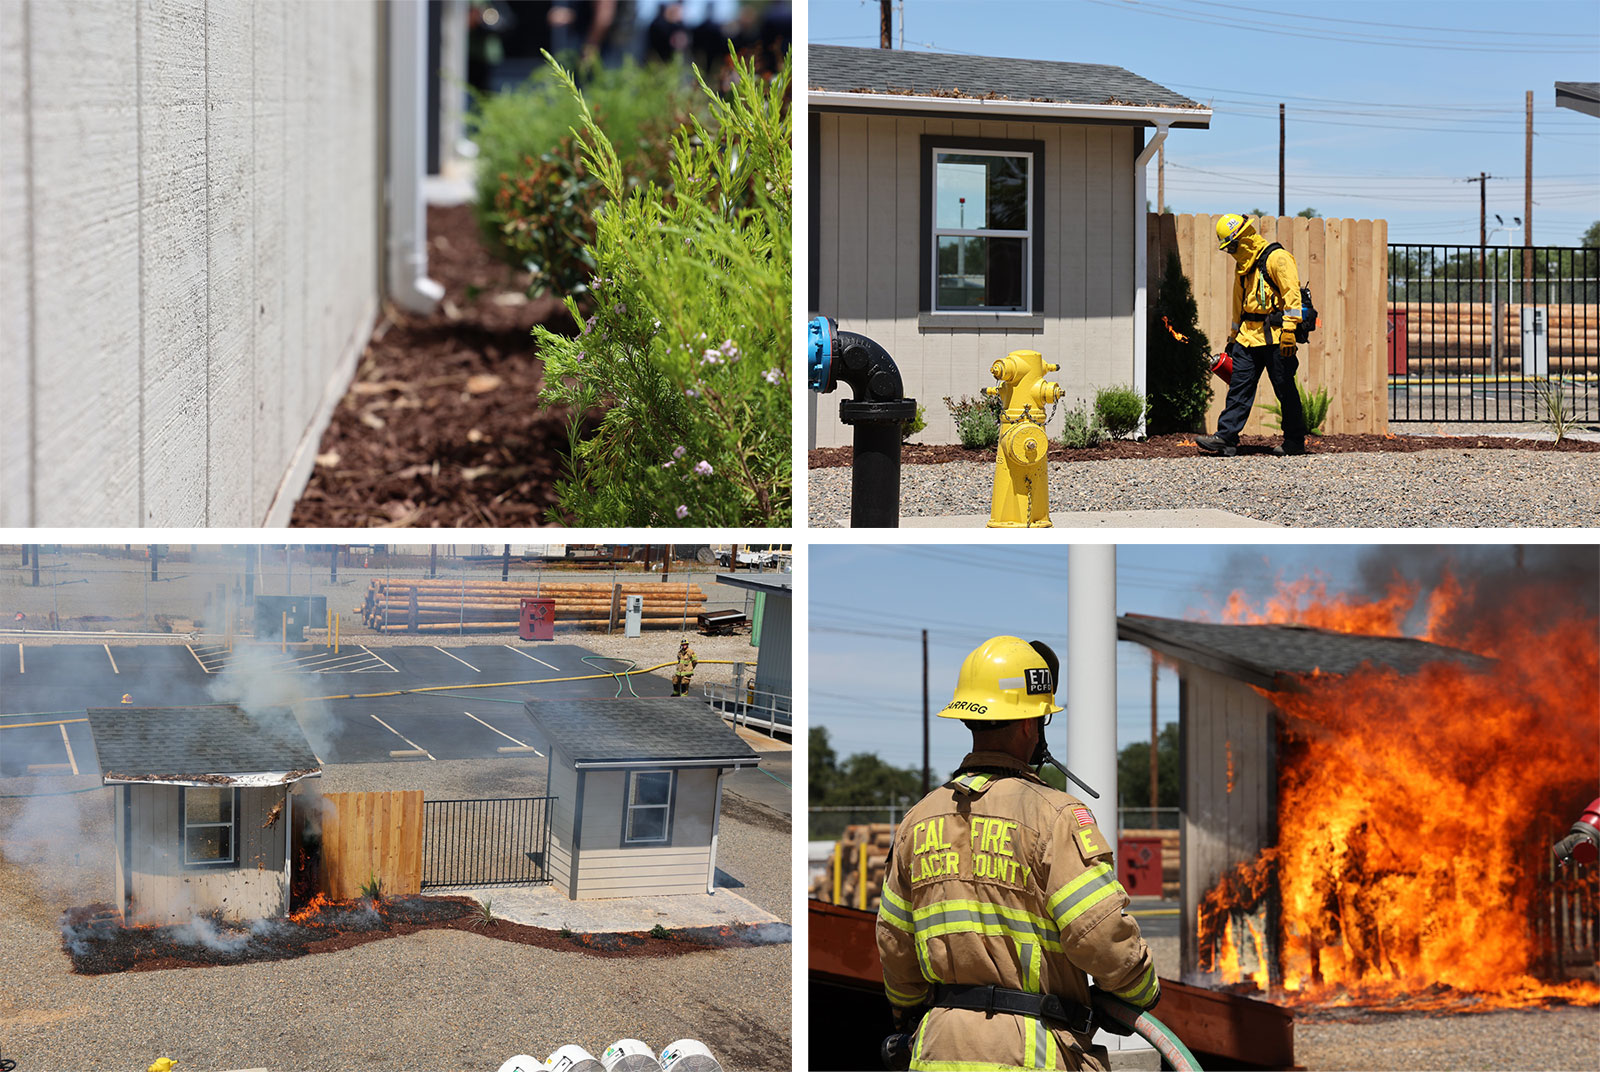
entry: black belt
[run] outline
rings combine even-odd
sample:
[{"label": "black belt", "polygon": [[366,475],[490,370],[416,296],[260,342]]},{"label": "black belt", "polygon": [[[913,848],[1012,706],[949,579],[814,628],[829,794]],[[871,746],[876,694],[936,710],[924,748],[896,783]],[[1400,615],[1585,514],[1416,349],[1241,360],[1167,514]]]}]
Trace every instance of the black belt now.
[{"label": "black belt", "polygon": [[982,1011],[991,1017],[996,1011],[1033,1017],[1067,1029],[1076,1034],[1089,1035],[1094,1032],[1093,1013],[1089,1007],[1064,1000],[1055,994],[1037,994],[991,985],[940,985],[936,987],[932,1003],[934,1007]]},{"label": "black belt", "polygon": [[1282,326],[1283,315],[1281,311],[1258,313],[1241,311],[1240,316],[1242,321],[1251,322],[1265,322],[1271,326],[1278,327]]}]

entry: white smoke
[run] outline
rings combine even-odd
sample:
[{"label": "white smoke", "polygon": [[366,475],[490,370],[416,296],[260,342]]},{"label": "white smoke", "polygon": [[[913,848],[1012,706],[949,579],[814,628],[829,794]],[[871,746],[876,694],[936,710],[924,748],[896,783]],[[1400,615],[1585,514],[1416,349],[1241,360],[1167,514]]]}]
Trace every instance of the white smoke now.
[{"label": "white smoke", "polygon": [[256,724],[269,728],[297,728],[302,731],[316,754],[324,758],[329,754],[336,734],[336,725],[325,701],[318,699],[320,675],[296,673],[283,667],[281,654],[266,646],[241,646],[230,654],[225,671],[208,683],[208,696],[216,702],[238,705]]}]

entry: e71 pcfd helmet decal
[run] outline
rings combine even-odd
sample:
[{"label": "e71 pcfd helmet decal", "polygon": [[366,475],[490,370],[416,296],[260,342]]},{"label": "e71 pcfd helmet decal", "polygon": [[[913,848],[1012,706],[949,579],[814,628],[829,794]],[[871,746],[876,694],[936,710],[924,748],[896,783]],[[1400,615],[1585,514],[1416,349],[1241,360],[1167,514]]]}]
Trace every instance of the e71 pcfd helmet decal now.
[{"label": "e71 pcfd helmet decal", "polygon": [[1054,690],[1053,676],[1048,668],[1029,668],[1026,672],[1027,681],[1026,692],[1030,695],[1048,695],[1053,694]]}]

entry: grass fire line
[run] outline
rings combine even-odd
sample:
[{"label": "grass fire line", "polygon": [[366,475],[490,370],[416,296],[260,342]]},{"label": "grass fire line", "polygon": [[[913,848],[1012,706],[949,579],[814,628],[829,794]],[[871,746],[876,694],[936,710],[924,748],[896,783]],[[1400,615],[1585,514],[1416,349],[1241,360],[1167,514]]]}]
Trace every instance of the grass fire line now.
[{"label": "grass fire line", "polygon": [[1550,978],[1562,917],[1594,930],[1600,875],[1554,877],[1548,858],[1557,802],[1592,797],[1600,750],[1594,729],[1600,677],[1600,621],[1554,581],[1480,592],[1448,572],[1424,598],[1418,586],[1398,581],[1377,598],[1331,596],[1315,581],[1288,584],[1259,612],[1235,591],[1224,617],[1234,623],[1308,625],[1347,633],[1396,636],[1414,611],[1425,612],[1425,639],[1493,659],[1489,669],[1441,660],[1410,674],[1366,665],[1344,676],[1313,673],[1290,691],[1257,690],[1278,710],[1277,843],[1222,875],[1196,909],[1201,971],[1226,984],[1251,984],[1285,1004],[1303,1007],[1360,1006],[1432,1011],[1600,1004],[1600,983],[1589,977]]}]

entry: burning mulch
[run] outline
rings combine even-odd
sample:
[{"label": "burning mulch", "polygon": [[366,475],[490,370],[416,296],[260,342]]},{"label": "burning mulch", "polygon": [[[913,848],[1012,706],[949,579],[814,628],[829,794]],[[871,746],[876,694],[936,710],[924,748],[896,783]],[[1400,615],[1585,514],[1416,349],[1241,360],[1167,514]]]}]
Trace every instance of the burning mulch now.
[{"label": "burning mulch", "polygon": [[[1362,433],[1311,437],[1308,441],[1308,454],[1365,453],[1411,453],[1432,450],[1504,449],[1570,452],[1600,452],[1600,441],[1565,439],[1561,443],[1505,437],[1473,436],[1429,436]],[[1173,433],[1151,437],[1145,441],[1115,440],[1097,448],[1069,449],[1052,443],[1047,460],[1057,462],[1183,458],[1205,455],[1195,444],[1192,434]],[[955,444],[905,444],[902,448],[903,464],[940,464],[954,462],[995,462],[995,449],[971,449]],[[810,449],[808,467],[812,469],[849,466],[852,461],[852,446]],[[1241,436],[1239,456],[1270,456],[1270,450],[1280,442],[1277,437]]]},{"label": "burning mulch", "polygon": [[741,924],[633,933],[596,934],[549,930],[498,919],[486,920],[478,902],[463,896],[401,896],[380,900],[331,901],[321,895],[288,918],[233,922],[206,915],[184,924],[123,926],[113,906],[103,903],[68,910],[61,919],[62,945],[78,975],[215,966],[286,959],[349,948],[377,940],[436,928],[471,931],[494,939],[605,958],[667,957],[708,950],[778,944],[792,940],[786,924]]},{"label": "burning mulch", "polygon": [[354,379],[320,443],[317,464],[293,514],[292,525],[328,527],[401,526],[528,526],[561,522],[553,490],[567,451],[567,413],[539,403],[544,368],[530,330],[537,324],[568,333],[577,329],[558,298],[527,299],[527,275],[495,259],[483,244],[469,205],[428,208],[429,274],[447,289],[436,313],[423,318],[388,306],[365,351]]}]

